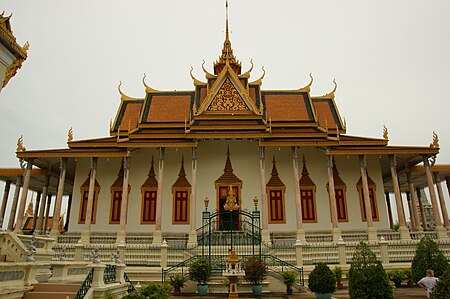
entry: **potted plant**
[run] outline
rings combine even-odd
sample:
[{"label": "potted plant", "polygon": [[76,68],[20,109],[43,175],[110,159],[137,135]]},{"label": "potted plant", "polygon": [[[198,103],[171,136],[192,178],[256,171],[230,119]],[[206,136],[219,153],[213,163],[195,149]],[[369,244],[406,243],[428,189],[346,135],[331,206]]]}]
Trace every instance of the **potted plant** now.
[{"label": "potted plant", "polygon": [[308,278],[308,285],[310,290],[315,293],[316,299],[331,299],[332,294],[336,288],[336,279],[335,275],[327,265],[326,263],[318,263],[315,267],[310,274]]},{"label": "potted plant", "polygon": [[342,277],[343,271],[342,273],[342,268],[338,266],[336,266],[333,271],[336,279],[336,285],[338,289],[342,289],[343,287],[342,281]]},{"label": "potted plant", "polygon": [[292,287],[297,280],[298,276],[296,272],[292,271],[285,271],[280,273],[282,277],[283,281],[283,282],[286,286],[286,291],[287,295],[291,295],[293,294],[293,290]]},{"label": "potted plant", "polygon": [[404,274],[404,276],[406,280],[408,288],[409,287],[415,286],[414,285],[413,278],[411,268],[405,268],[404,270],[403,268]]},{"label": "potted plant", "polygon": [[387,272],[388,277],[394,284],[396,288],[401,287],[402,282],[405,280],[406,280],[406,278],[404,270],[393,270]]},{"label": "potted plant", "polygon": [[185,282],[186,284],[187,280],[184,276],[180,274],[177,274],[169,277],[170,279],[169,283],[172,287],[174,291],[174,295],[178,296],[181,294],[181,290],[184,286],[185,288]]},{"label": "potted plant", "polygon": [[253,295],[262,295],[262,286],[261,284],[264,280],[267,274],[267,266],[265,261],[256,256],[249,256],[245,262],[244,270],[245,272],[245,276],[244,278],[248,281],[252,283],[252,287]]},{"label": "potted plant", "polygon": [[197,281],[197,288],[199,295],[206,295],[208,291],[207,281],[208,281],[211,275],[211,266],[209,262],[206,258],[202,257],[200,257],[193,261],[189,267],[189,271],[190,279],[196,281]]}]

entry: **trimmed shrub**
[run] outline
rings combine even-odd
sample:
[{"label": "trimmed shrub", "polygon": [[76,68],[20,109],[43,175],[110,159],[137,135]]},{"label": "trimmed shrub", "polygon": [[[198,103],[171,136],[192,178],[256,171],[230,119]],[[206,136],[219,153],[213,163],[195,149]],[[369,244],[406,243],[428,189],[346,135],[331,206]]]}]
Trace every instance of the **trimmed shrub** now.
[{"label": "trimmed shrub", "polygon": [[436,283],[430,298],[433,299],[450,299],[450,267],[439,277],[439,281]]},{"label": "trimmed shrub", "polygon": [[308,278],[308,285],[309,289],[313,292],[322,294],[329,293],[333,293],[336,289],[336,279],[335,275],[331,269],[330,269],[326,263],[318,263],[315,267],[311,272]]},{"label": "trimmed shrub", "polygon": [[171,287],[169,285],[165,284],[160,284],[152,283],[140,291],[141,294],[145,296],[146,299],[168,299],[170,295],[170,291]]},{"label": "trimmed shrub", "polygon": [[245,268],[244,266],[245,275],[244,279],[250,282],[254,285],[258,285],[262,283],[266,277],[267,273],[267,266],[264,260],[263,260],[256,256],[249,256],[245,262]]},{"label": "trimmed shrub", "polygon": [[212,269],[210,264],[208,260],[207,259],[203,257],[199,257],[194,261],[190,264],[189,269],[190,279],[198,282],[198,284],[206,284],[209,279],[210,278]]},{"label": "trimmed shrub", "polygon": [[428,237],[423,237],[419,243],[416,248],[416,252],[412,262],[412,277],[413,281],[417,283],[420,279],[426,276],[426,270],[431,268],[434,272],[436,277],[441,276],[450,265],[442,252],[438,247],[435,241],[434,241]]},{"label": "trimmed shrub", "polygon": [[387,275],[380,261],[377,260],[376,256],[366,243],[361,242],[357,247],[354,253],[348,275],[349,281],[349,294],[351,299],[393,299],[393,289],[390,283]]}]

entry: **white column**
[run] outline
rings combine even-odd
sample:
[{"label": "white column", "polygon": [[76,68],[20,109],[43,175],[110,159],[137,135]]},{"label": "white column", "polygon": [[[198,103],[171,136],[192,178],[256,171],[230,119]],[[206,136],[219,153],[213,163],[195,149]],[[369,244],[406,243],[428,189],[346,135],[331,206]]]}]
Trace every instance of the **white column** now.
[{"label": "white column", "polygon": [[403,203],[402,201],[400,188],[398,180],[396,159],[395,155],[390,155],[390,167],[393,185],[394,189],[394,193],[397,209],[399,224],[400,240],[409,240],[410,238],[409,231],[406,225],[404,209]]},{"label": "white column", "polygon": [[422,222],[422,226],[423,230],[427,230],[428,227],[426,217],[424,208],[421,194],[421,190],[420,188],[416,188],[416,195],[418,200],[420,212],[420,218]]},{"label": "white column", "polygon": [[423,156],[423,160],[426,174],[427,182],[428,187],[430,196],[431,203],[433,210],[434,218],[436,226],[435,228],[437,235],[439,239],[447,239],[449,238],[447,232],[447,230],[443,227],[442,222],[440,215],[434,187],[432,175],[431,167],[428,160],[429,156]]},{"label": "white column", "polygon": [[4,218],[6,210],[7,203],[9,196],[11,181],[7,180],[5,184],[3,199],[0,211],[0,230],[2,229],[3,225]]},{"label": "white column", "polygon": [[362,181],[363,192],[366,217],[367,225],[368,237],[368,241],[376,241],[378,240],[377,236],[377,232],[373,225],[373,220],[372,207],[370,201],[369,188],[368,183],[367,172],[367,168],[366,155],[359,155],[360,166],[360,170]]},{"label": "white column", "polygon": [[197,213],[196,209],[197,197],[196,189],[197,171],[197,148],[193,147],[192,150],[192,161],[191,165],[192,181],[191,187],[190,206],[190,230],[188,240],[188,246],[197,246],[197,233],[196,229],[197,229],[196,225]]},{"label": "white column", "polygon": [[18,204],[18,200],[20,193],[22,184],[23,176],[21,175],[19,176],[17,176],[15,186],[15,191],[11,208],[9,220],[7,228],[8,231],[12,231],[13,229],[16,216],[16,213]]},{"label": "white column", "polygon": [[44,213],[45,211],[47,197],[49,184],[50,180],[50,176],[49,174],[45,176],[44,181],[44,185],[42,191],[41,202],[39,210],[39,214],[37,224],[36,231],[35,231],[37,236],[38,235],[42,234],[43,226]]},{"label": "white column", "polygon": [[159,150],[158,176],[158,183],[157,196],[156,211],[155,230],[153,234],[153,245],[161,245],[162,241],[161,222],[162,215],[163,185],[164,164],[165,154],[165,148],[161,147]]},{"label": "white column", "polygon": [[266,178],[265,174],[266,172],[265,147],[261,146],[260,149],[260,177],[261,207],[261,211],[262,241],[266,243],[266,244],[270,244],[271,242],[270,238],[270,234],[268,226],[268,218],[267,199],[266,186],[265,188],[266,182]]},{"label": "white column", "polygon": [[422,227],[420,225],[419,215],[417,207],[418,200],[417,199],[417,195],[415,191],[415,187],[413,181],[412,183],[411,175],[409,171],[406,172],[410,196],[411,196],[411,204],[413,217],[410,217],[414,219],[414,225],[413,230],[416,231],[423,231]]},{"label": "white column", "polygon": [[439,199],[442,214],[444,226],[447,230],[450,230],[450,223],[448,215],[447,209],[443,192],[442,187],[440,181],[440,177],[438,173],[435,173],[435,183],[437,188]]},{"label": "white column", "polygon": [[55,238],[59,235],[59,226],[62,200],[64,189],[66,172],[67,164],[67,158],[61,158],[60,163],[60,176],[58,186],[57,194],[55,203],[55,207],[52,221],[52,225],[51,236]]},{"label": "white column", "polygon": [[92,210],[94,200],[95,192],[95,185],[97,168],[97,164],[98,158],[96,157],[91,157],[90,176],[89,188],[88,193],[88,198],[86,207],[85,220],[84,229],[81,234],[81,241],[84,243],[90,243],[90,232],[91,228]]},{"label": "white column", "polygon": [[337,209],[336,204],[335,187],[334,183],[333,168],[333,156],[328,154],[327,159],[328,176],[329,184],[329,203],[332,228],[333,241],[337,242],[341,237],[341,231],[338,227]]},{"label": "white column", "polygon": [[305,232],[303,228],[302,209],[301,202],[301,198],[299,182],[300,180],[298,162],[298,149],[295,145],[292,149],[292,156],[293,168],[295,193],[296,213],[296,222],[297,226],[296,239],[296,243],[302,243],[306,242]]},{"label": "white column", "polygon": [[129,170],[130,166],[129,163],[130,157],[130,153],[128,153],[128,156],[123,158],[123,166],[124,172],[123,179],[122,194],[121,207],[120,220],[119,229],[116,235],[116,243],[118,244],[122,242],[125,242],[126,238],[126,228],[128,209],[128,205],[129,191],[128,187],[129,181]]},{"label": "white column", "polygon": [[18,212],[15,230],[13,230],[17,233],[22,234],[23,218],[25,211],[26,204],[28,193],[31,174],[33,163],[33,158],[32,158],[27,161],[27,168],[25,172],[21,199],[19,207]]}]

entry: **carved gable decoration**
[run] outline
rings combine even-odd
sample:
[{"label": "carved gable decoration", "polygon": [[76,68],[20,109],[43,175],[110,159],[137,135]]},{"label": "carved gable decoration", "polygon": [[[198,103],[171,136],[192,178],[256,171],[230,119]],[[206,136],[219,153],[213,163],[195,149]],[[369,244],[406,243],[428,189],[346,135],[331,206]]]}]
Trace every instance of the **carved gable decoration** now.
[{"label": "carved gable decoration", "polygon": [[207,111],[248,111],[250,110],[235,87],[231,82],[229,78],[226,78],[225,82],[221,86],[208,108]]}]

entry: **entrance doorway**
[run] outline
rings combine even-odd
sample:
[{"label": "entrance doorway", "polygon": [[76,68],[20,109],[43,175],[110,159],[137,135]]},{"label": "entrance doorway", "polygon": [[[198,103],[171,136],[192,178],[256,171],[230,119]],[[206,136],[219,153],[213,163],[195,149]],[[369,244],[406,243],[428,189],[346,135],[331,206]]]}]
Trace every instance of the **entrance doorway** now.
[{"label": "entrance doorway", "polygon": [[[218,209],[217,209],[219,213],[218,230],[232,230],[236,231],[241,229],[240,220],[240,212],[239,214],[241,203],[239,193],[239,186],[219,186],[218,189]],[[236,204],[239,205],[239,209],[234,211],[230,211],[225,209],[225,205],[227,201],[227,197],[231,194],[230,189],[231,189],[233,195],[235,196]]]}]

